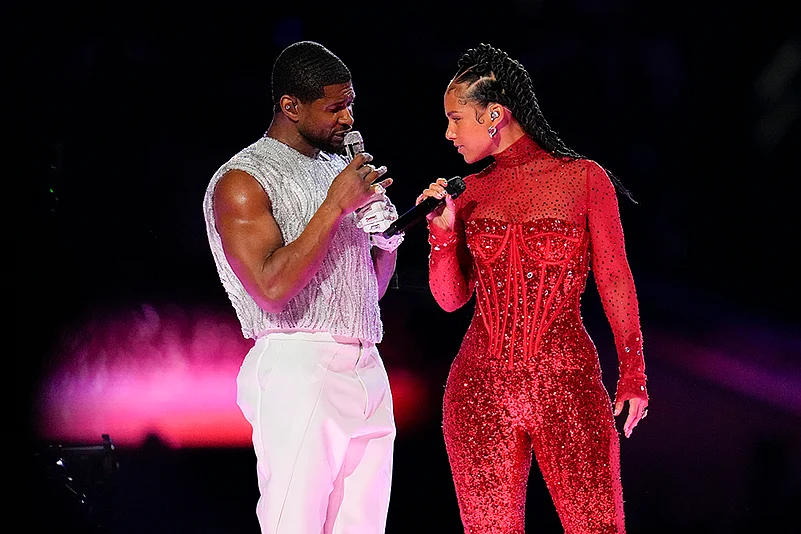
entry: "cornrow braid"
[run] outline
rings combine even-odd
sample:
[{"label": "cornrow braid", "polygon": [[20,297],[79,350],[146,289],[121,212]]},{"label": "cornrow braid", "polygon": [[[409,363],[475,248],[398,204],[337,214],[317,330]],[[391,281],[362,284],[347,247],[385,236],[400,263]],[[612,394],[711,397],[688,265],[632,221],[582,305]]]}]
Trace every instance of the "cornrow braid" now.
[{"label": "cornrow braid", "polygon": [[[462,84],[466,86],[465,98],[483,108],[494,102],[508,108],[524,129],[543,149],[558,157],[571,160],[578,159],[588,159],[566,145],[543,116],[528,72],[520,62],[511,58],[507,53],[488,44],[481,43],[475,48],[468,49],[459,59],[457,65],[457,72],[453,79],[452,84]],[[616,188],[633,202],[637,202],[614,174],[605,169]]]}]

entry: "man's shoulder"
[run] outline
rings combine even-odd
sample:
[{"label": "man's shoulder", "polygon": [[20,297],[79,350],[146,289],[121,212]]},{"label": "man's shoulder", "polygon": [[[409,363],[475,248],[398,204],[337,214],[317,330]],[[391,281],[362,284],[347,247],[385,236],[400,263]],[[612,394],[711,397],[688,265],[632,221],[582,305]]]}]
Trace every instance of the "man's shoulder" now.
[{"label": "man's shoulder", "polygon": [[238,159],[261,159],[275,152],[274,146],[263,137],[255,141],[241,149],[231,157],[230,161],[234,161]]},{"label": "man's shoulder", "polygon": [[217,174],[220,175],[232,170],[241,170],[253,174],[261,174],[281,166],[282,162],[281,148],[274,143],[272,143],[266,138],[261,138],[238,151],[231,157],[218,169]]}]

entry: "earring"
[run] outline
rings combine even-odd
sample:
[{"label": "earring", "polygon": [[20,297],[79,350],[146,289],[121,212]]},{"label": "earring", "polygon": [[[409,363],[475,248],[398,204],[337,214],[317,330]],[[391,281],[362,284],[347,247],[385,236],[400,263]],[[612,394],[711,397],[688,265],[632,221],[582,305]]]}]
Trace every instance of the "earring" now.
[{"label": "earring", "polygon": [[490,115],[491,122],[498,118],[499,114],[498,111],[492,111]]},{"label": "earring", "polygon": [[496,126],[492,126],[487,130],[490,138],[494,138],[497,133],[497,129]]},{"label": "earring", "polygon": [[289,110],[291,106],[288,104],[284,107],[288,110]]}]

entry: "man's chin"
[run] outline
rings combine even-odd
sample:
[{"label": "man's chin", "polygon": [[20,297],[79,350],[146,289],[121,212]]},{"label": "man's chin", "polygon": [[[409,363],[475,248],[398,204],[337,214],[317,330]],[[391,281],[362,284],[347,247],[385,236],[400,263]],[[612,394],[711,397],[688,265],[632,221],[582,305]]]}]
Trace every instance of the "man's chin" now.
[{"label": "man's chin", "polygon": [[332,136],[328,143],[327,151],[338,154],[343,155],[345,154],[344,132],[342,135],[336,135]]},{"label": "man's chin", "polygon": [[318,149],[325,152],[337,154],[341,155],[345,155],[344,137],[338,143],[335,136],[329,140],[325,141],[318,141],[313,144]]}]

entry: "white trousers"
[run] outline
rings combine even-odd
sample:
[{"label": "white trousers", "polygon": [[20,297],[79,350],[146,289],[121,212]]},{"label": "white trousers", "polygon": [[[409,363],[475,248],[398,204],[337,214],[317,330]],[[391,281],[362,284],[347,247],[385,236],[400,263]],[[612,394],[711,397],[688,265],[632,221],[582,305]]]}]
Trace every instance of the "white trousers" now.
[{"label": "white trousers", "polygon": [[260,494],[256,510],[262,534],[384,534],[389,501],[394,443],[396,431],[388,377],[375,344],[323,333],[272,333],[260,337],[244,359],[237,378],[237,403],[253,429],[252,439],[257,461],[258,483]]}]

